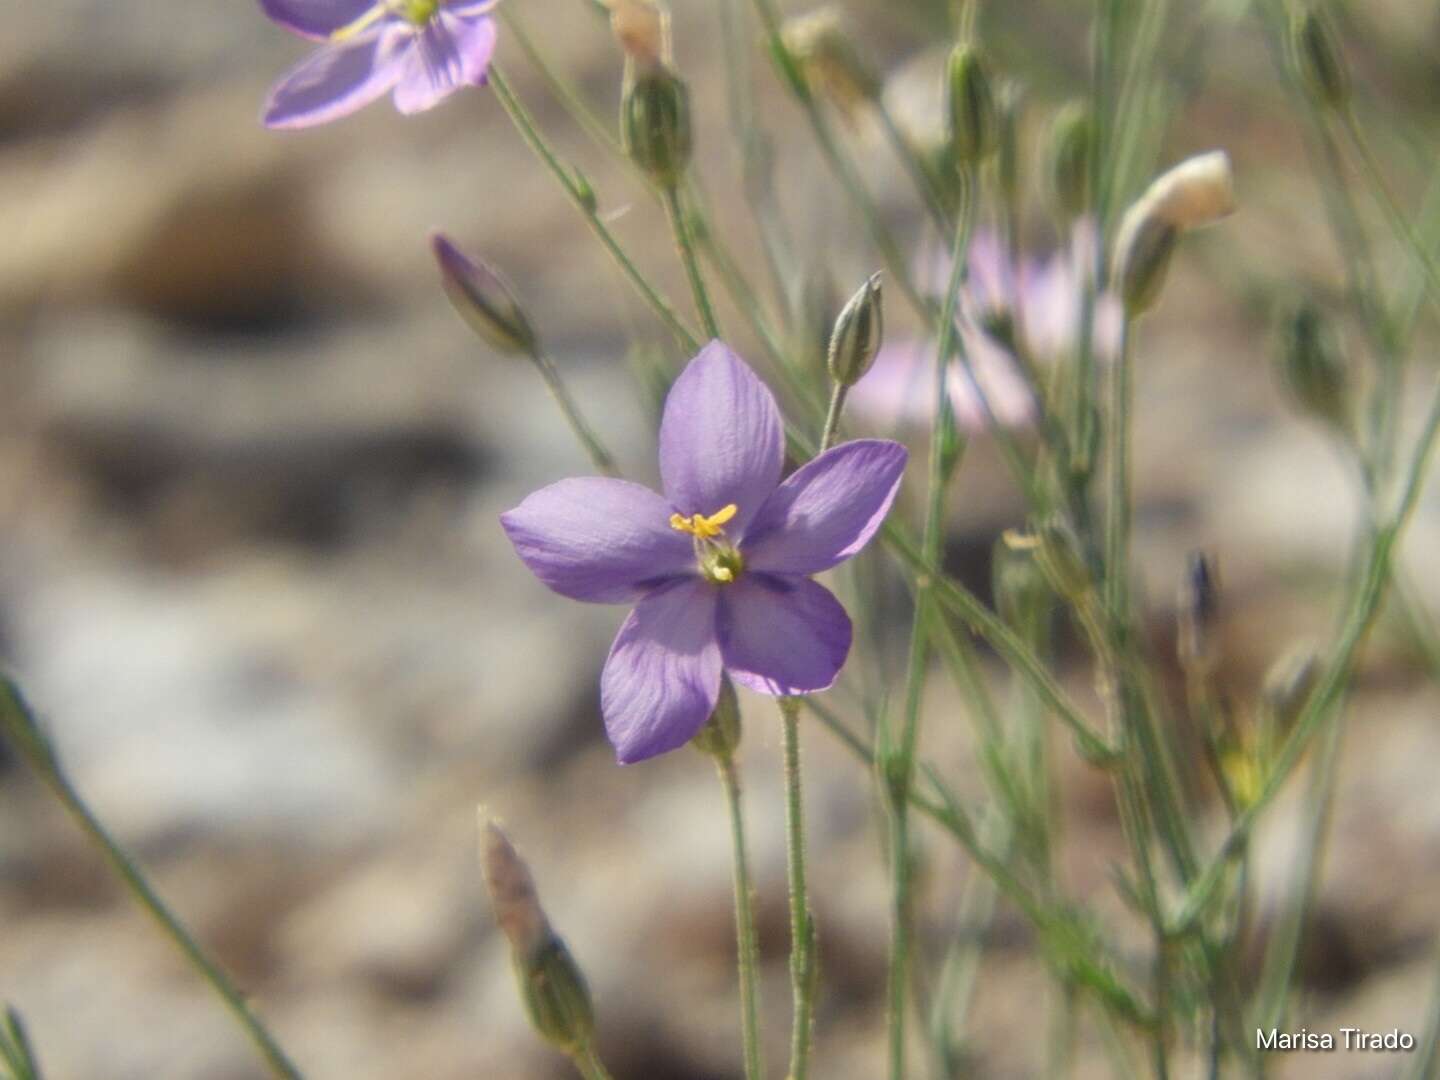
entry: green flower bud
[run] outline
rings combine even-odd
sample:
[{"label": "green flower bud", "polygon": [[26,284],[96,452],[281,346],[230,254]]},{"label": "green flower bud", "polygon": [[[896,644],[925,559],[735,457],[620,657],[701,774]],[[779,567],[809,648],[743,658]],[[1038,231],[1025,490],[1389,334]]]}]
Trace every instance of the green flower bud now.
[{"label": "green flower bud", "polygon": [[463,255],[444,234],[436,233],[431,238],[432,248],[440,269],[443,287],[454,308],[478,336],[504,355],[533,356],[538,352],[538,339],[529,321],[510,287],[494,268]]},{"label": "green flower bud", "polygon": [[883,338],[883,312],[881,275],[877,273],[869,278],[845,305],[835,322],[830,340],[827,358],[828,369],[832,378],[838,385],[852,387],[871,369]]},{"label": "green flower bud", "polygon": [[593,1007],[586,982],[564,942],[553,932],[539,901],[530,871],[502,831],[480,809],[480,862],[496,919],[509,944],[521,998],[534,1028],[542,1037],[569,1055],[588,1047],[594,1032]]},{"label": "green flower bud", "polygon": [[1007,531],[1002,537],[1002,541],[1019,551],[1031,552],[1055,592],[1068,601],[1074,602],[1087,595],[1092,590],[1092,579],[1083,557],[1080,542],[1072,529],[1060,519],[1052,518],[1043,523],[1033,534],[1025,535]]},{"label": "green flower bud", "polygon": [[1292,648],[1271,666],[1262,683],[1261,698],[1263,706],[1281,731],[1287,729],[1299,718],[1313,691],[1319,676],[1319,656],[1311,645],[1300,645]]},{"label": "green flower bud", "polygon": [[720,693],[711,716],[691,740],[696,749],[721,761],[732,759],[741,739],[741,721],[737,695],[729,678],[722,675]]},{"label": "green flower bud", "polygon": [[1088,110],[1081,103],[1073,102],[1062,109],[1055,119],[1051,132],[1049,173],[1056,204],[1067,217],[1074,218],[1086,212],[1091,202],[1091,170],[1095,139],[1094,122]]},{"label": "green flower bud", "polygon": [[952,51],[947,66],[946,99],[948,134],[958,163],[963,166],[978,164],[997,147],[999,120],[991,81],[979,50],[971,44],[960,44]]},{"label": "green flower bud", "polygon": [[1307,6],[1296,8],[1292,14],[1289,43],[1292,62],[1295,66],[1299,80],[1309,94],[1319,103],[1329,108],[1340,109],[1348,103],[1350,96],[1350,81],[1349,70],[1330,23],[1320,10]]},{"label": "green flower bud", "polygon": [[1152,306],[1164,283],[1174,249],[1179,237],[1179,230],[1157,217],[1145,217],[1138,220],[1136,228],[1127,232],[1122,230],[1122,242],[1117,251],[1116,278],[1119,294],[1129,317],[1133,318]]},{"label": "green flower bud", "polygon": [[515,968],[523,1002],[533,1027],[541,1037],[563,1052],[573,1055],[589,1045],[594,1034],[594,1013],[588,986],[571,953],[560,938],[553,937],[528,958],[515,957]]},{"label": "green flower bud", "polygon": [[1299,407],[1315,418],[1342,430],[1348,427],[1349,384],[1347,367],[1329,322],[1317,306],[1306,299],[1299,304],[1283,318],[1281,327],[1280,364],[1283,383]]},{"label": "green flower bud", "polygon": [[1032,646],[1038,646],[1043,638],[1048,615],[1054,596],[1046,574],[1039,563],[1037,550],[1032,546],[1017,546],[1008,535],[1000,538],[992,548],[992,585],[996,607],[1002,619]]},{"label": "green flower bud", "polygon": [[622,101],[621,127],[627,152],[632,160],[651,181],[664,188],[673,188],[678,185],[690,161],[692,148],[688,91],[683,81],[668,68],[659,65],[637,74]]}]

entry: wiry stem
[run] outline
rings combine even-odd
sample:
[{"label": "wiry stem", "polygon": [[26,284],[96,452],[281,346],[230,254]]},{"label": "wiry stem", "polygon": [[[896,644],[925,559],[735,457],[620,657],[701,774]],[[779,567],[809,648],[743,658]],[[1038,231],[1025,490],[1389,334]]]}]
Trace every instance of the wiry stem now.
[{"label": "wiry stem", "polygon": [[155,920],[192,967],[201,975],[244,1029],[273,1075],[284,1080],[300,1080],[301,1073],[285,1054],[242,993],[163,902],[130,856],[120,847],[72,785],[17,687],[7,678],[0,676],[0,727],[14,747],[22,754],[49,790],[99,848],[131,894]]},{"label": "wiry stem", "polygon": [[731,829],[739,975],[745,1072],[747,1080],[762,1080],[764,1072],[760,1046],[758,975],[758,942],[753,906],[753,893],[749,874],[740,783],[733,757],[717,758],[717,766],[726,797]]},{"label": "wiry stem", "polygon": [[697,259],[694,241],[685,213],[678,187],[673,185],[662,188],[662,197],[676,246],[688,280],[694,300],[707,336],[712,339],[720,338],[721,334],[710,297]]},{"label": "wiry stem", "polygon": [[790,964],[793,1005],[791,1052],[788,1080],[806,1080],[809,1063],[814,996],[817,978],[815,925],[808,898],[799,734],[799,702],[796,698],[782,697],[779,701],[781,714],[786,802],[787,846],[787,868],[790,894],[791,948]]}]

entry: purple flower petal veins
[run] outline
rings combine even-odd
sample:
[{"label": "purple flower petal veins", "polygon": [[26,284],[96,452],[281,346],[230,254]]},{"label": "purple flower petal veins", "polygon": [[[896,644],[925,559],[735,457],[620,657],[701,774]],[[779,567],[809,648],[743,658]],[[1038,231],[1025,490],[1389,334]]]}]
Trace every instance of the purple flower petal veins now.
[{"label": "purple flower petal veins", "polygon": [[562,480],[528,496],[518,507],[502,515],[501,524],[520,558],[537,578],[558,594],[581,601],[607,603],[632,602],[671,578],[694,576],[694,551],[687,537],[669,526],[670,503],[643,485],[608,478],[591,477]]},{"label": "purple flower petal veins", "polygon": [[681,746],[704,724],[717,700],[722,670],[753,690],[772,695],[803,694],[832,686],[849,652],[851,621],[833,595],[807,577],[853,556],[876,533],[897,494],[908,455],[903,445],[883,440],[863,440],[833,448],[780,483],[784,450],[780,412],[768,389],[740,358],[719,341],[708,344],[677,378],[666,401],[660,435],[660,464],[665,496],[623,481],[594,478],[561,481],[537,492],[501,520],[520,558],[545,585],[574,599],[604,602],[639,600],[616,637],[601,678],[601,706],[608,735],[622,764],[638,761]]},{"label": "purple flower petal veins", "polygon": [[601,677],[601,705],[608,736],[622,764],[633,763],[679,747],[690,740],[708,718],[719,695],[722,659],[715,631],[717,590],[697,578],[668,584],[643,598],[625,620],[612,646]]},{"label": "purple flower petal veins", "polygon": [[352,113],[393,88],[395,105],[403,114],[427,110],[464,85],[483,85],[498,35],[491,13],[495,0],[285,0],[260,0],[263,12],[275,22],[304,37],[325,42],[321,48],[290,71],[274,88],[265,107],[263,122],[273,128],[304,128],[328,122]]},{"label": "purple flower petal veins", "polygon": [[783,430],[779,409],[771,392],[746,364],[722,342],[712,341],[696,356],[675,381],[666,400],[660,431],[660,470],[665,493],[680,515],[710,514],[733,503],[738,509],[727,531],[742,537],[748,524],[778,484],[784,463]]}]

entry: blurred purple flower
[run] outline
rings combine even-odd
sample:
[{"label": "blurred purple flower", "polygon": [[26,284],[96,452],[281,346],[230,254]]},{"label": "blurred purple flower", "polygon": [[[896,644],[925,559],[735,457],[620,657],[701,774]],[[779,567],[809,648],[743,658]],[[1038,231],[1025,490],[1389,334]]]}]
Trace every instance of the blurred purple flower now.
[{"label": "blurred purple flower", "polygon": [[490,13],[498,0],[259,0],[267,17],[301,36],[326,43],[289,72],[272,91],[265,107],[263,122],[270,128],[305,128],[345,117],[392,89],[394,104],[404,114],[427,110],[464,85],[483,85],[496,40],[496,25]]},{"label": "blurred purple flower", "polygon": [[664,496],[634,482],[592,477],[562,480],[529,496],[500,520],[522,561],[547,587],[574,600],[607,603],[637,602],[614,641],[601,678],[601,709],[620,763],[636,762],[682,746],[704,725],[717,701],[723,672],[755,691],[777,696],[823,690],[832,685],[849,651],[852,633],[849,618],[832,593],[809,578],[857,554],[879,528],[897,492],[908,456],[904,447],[887,440],[855,440],[826,451],[781,482],[784,454],[781,416],[771,392],[723,342],[712,341],[687,366],[668,393],[661,425],[659,455]]},{"label": "blurred purple flower", "polygon": [[[947,373],[947,386],[958,425],[975,434],[989,427],[977,382],[1001,426],[1021,427],[1034,421],[1034,402],[999,328],[1020,333],[1031,357],[1039,364],[1061,363],[1075,349],[1080,333],[1084,285],[1094,261],[1094,228],[1084,222],[1076,226],[1067,249],[1056,252],[1046,261],[1033,260],[1011,267],[1000,237],[990,230],[977,233],[968,254],[967,277],[960,296],[957,325],[974,372],[973,380],[959,363],[952,363]],[[870,373],[850,393],[853,410],[881,424],[928,422],[934,414],[934,342],[903,340],[883,346]],[[1122,310],[1117,297],[1108,292],[1097,297],[1091,345],[1101,362],[1113,358],[1118,348]],[[950,274],[946,259],[930,271],[942,289]]]}]

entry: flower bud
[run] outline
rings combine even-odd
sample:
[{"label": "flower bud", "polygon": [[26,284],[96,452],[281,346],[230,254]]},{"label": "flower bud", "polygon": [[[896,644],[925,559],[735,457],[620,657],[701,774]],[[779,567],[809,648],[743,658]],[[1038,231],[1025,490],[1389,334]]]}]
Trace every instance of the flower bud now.
[{"label": "flower bud", "polygon": [[874,100],[880,92],[880,80],[855,47],[839,11],[832,7],[822,7],[805,15],[787,19],[781,28],[781,37],[786,51],[798,66],[809,87],[825,95],[848,114],[865,102]]},{"label": "flower bud", "polygon": [[722,675],[719,696],[710,717],[691,740],[696,749],[720,761],[730,760],[741,741],[741,722],[737,695],[729,678]]},{"label": "flower bud", "polygon": [[1081,552],[1080,542],[1071,528],[1059,519],[1051,518],[1044,523],[1033,533],[1024,534],[1008,529],[1002,536],[1002,542],[1018,552],[1027,552],[1032,554],[1052,589],[1062,597],[1073,602],[1090,592],[1093,583]]},{"label": "flower bud", "polygon": [[956,45],[949,58],[946,79],[946,100],[948,132],[957,162],[963,167],[979,163],[995,149],[998,137],[998,116],[990,78],[979,50],[973,44]]},{"label": "flower bud", "polygon": [[499,828],[481,812],[480,861],[497,922],[509,943],[522,1001],[537,1033],[560,1050],[573,1055],[590,1044],[594,1029],[593,1008],[586,981],[564,942],[552,930],[539,901],[529,869]]},{"label": "flower bud", "polygon": [[1115,278],[1128,315],[1132,317],[1147,309],[1154,301],[1164,281],[1174,247],[1182,231],[1211,224],[1235,210],[1233,176],[1228,156],[1220,150],[1189,158],[1155,180],[1143,196],[1130,207],[1122,220],[1115,248]]},{"label": "flower bud", "polygon": [[873,364],[883,338],[883,313],[881,275],[877,273],[869,278],[845,305],[834,324],[827,356],[828,369],[832,378],[837,384],[847,387],[854,386],[869,370]]},{"label": "flower bud", "polygon": [[692,148],[688,91],[683,81],[667,67],[660,65],[637,74],[622,100],[622,129],[626,149],[632,160],[652,182],[664,188],[676,188],[689,164]]},{"label": "flower bud", "polygon": [[1032,547],[1016,546],[1007,533],[992,548],[992,585],[997,611],[1006,623],[1029,643],[1036,645],[1045,625],[1046,616],[1053,598],[1046,574],[1039,564],[1036,549]]},{"label": "flower bud", "polygon": [[1289,41],[1291,58],[1302,86],[1319,104],[1336,109],[1344,108],[1350,97],[1350,82],[1349,71],[1329,21],[1316,7],[1297,7],[1292,14]]},{"label": "flower bud", "polygon": [[1189,554],[1186,571],[1180,587],[1178,605],[1178,633],[1177,650],[1181,664],[1186,668],[1211,667],[1214,661],[1213,629],[1218,612],[1219,596],[1219,584],[1213,559],[1199,551]]},{"label": "flower bud", "polygon": [[1314,690],[1319,674],[1319,656],[1312,646],[1306,644],[1293,647],[1271,666],[1262,682],[1261,701],[1270,716],[1281,731],[1289,728],[1299,717]]},{"label": "flower bud", "polygon": [[651,0],[609,0],[610,20],[613,33],[628,59],[632,61],[643,71],[668,63],[670,54],[669,12]]},{"label": "flower bud", "polygon": [[589,1045],[594,1034],[594,1012],[588,986],[579,968],[564,942],[553,936],[538,952],[526,959],[514,958],[523,1001],[532,1024],[538,1034],[561,1051],[573,1055]]},{"label": "flower bud", "polygon": [[1319,420],[1343,430],[1348,427],[1348,370],[1328,321],[1319,308],[1309,301],[1303,301],[1284,317],[1281,327],[1280,366],[1284,385],[1300,408]]},{"label": "flower bud", "polygon": [[1089,111],[1080,103],[1072,102],[1061,110],[1054,121],[1050,144],[1050,181],[1057,205],[1067,217],[1074,218],[1086,213],[1091,201],[1091,171],[1095,137],[1094,123]]},{"label": "flower bud", "polygon": [[440,269],[443,287],[454,308],[477,335],[502,354],[533,356],[538,352],[538,339],[529,321],[510,287],[496,271],[487,265],[468,258],[443,234],[434,233],[430,241]]}]

